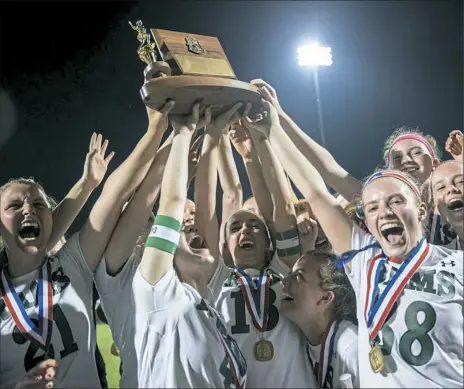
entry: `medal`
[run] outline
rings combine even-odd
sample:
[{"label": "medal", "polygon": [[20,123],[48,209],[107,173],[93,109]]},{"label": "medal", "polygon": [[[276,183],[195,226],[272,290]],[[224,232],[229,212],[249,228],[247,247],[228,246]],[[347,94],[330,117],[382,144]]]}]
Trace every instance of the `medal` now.
[{"label": "medal", "polygon": [[371,347],[371,349],[369,352],[369,358],[370,364],[374,373],[378,373],[382,371],[384,368],[384,357],[381,349],[379,345],[374,343]]},{"label": "medal", "polygon": [[39,305],[38,318],[38,327],[34,324],[28,315],[22,302],[11,283],[9,273],[5,266],[1,272],[0,285],[0,290],[4,301],[13,319],[16,326],[19,330],[26,338],[45,351],[47,357],[50,346],[53,324],[53,294],[52,283],[50,279],[51,271],[51,266],[47,256],[39,270],[37,296]]},{"label": "medal", "polygon": [[252,318],[253,325],[261,334],[261,339],[255,344],[254,351],[256,360],[261,361],[267,361],[272,360],[274,353],[274,347],[271,341],[265,340],[263,334],[266,330],[268,318],[268,313],[270,278],[265,267],[261,270],[256,289],[254,286],[251,277],[238,267],[236,265],[235,272],[240,288],[244,297],[246,307]]},{"label": "medal", "polygon": [[387,284],[383,292],[379,295],[379,281],[383,264],[389,260],[384,254],[377,255],[369,263],[367,275],[367,286],[366,301],[364,313],[369,333],[369,340],[371,343],[371,349],[369,353],[369,358],[372,369],[376,374],[384,369],[384,358],[380,346],[374,342],[378,334],[386,320],[395,302],[397,301],[405,287],[413,275],[428,257],[431,251],[424,236],[419,243],[411,252],[403,262],[398,270]]},{"label": "medal", "polygon": [[274,355],[274,348],[272,342],[267,340],[263,338],[261,338],[257,343],[256,341],[254,348],[254,352],[256,360],[263,362],[266,362],[272,360]]}]

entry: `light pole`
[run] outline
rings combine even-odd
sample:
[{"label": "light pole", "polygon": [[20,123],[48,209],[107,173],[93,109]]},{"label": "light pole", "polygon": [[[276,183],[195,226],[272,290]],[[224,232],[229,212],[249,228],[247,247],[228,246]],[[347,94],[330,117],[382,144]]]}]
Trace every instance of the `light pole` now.
[{"label": "light pole", "polygon": [[313,43],[311,44],[305,44],[297,49],[298,62],[300,66],[307,67],[312,69],[316,96],[318,119],[318,124],[322,146],[325,147],[325,136],[324,129],[322,108],[319,85],[318,74],[318,68],[321,66],[329,67],[333,64],[332,57],[331,48],[322,46],[317,43]]}]

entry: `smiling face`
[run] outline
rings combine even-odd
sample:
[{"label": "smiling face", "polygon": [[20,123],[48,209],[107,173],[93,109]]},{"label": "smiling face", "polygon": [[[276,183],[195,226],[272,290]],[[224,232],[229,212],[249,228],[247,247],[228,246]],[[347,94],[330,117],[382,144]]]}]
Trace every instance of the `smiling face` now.
[{"label": "smiling face", "polygon": [[458,231],[462,229],[464,222],[464,199],[463,176],[463,166],[461,162],[453,161],[441,164],[433,173],[431,179],[431,187],[434,204],[437,206],[439,213]]},{"label": "smiling face", "polygon": [[438,159],[431,155],[428,149],[422,142],[415,139],[405,139],[399,141],[393,145],[389,153],[389,168],[402,171],[407,173],[414,177],[420,184],[424,183],[430,176],[433,170],[439,163]]},{"label": "smiling face", "polygon": [[51,210],[45,193],[37,184],[33,183],[20,182],[9,184],[2,192],[0,198],[0,211],[1,223],[0,230],[3,240],[8,251],[14,257],[15,253],[25,253],[33,255],[45,251],[51,232],[53,223]]},{"label": "smiling face", "polygon": [[226,225],[226,246],[229,253],[231,254],[234,264],[244,269],[251,268],[260,269],[265,264],[266,258],[266,251],[269,245],[266,228],[263,221],[256,215],[251,212],[242,210],[235,213],[228,221]]},{"label": "smiling face", "polygon": [[407,255],[419,242],[423,234],[421,222],[426,216],[426,207],[422,202],[419,206],[419,201],[417,197],[409,186],[398,179],[391,177],[383,177],[374,180],[365,187],[362,195],[362,199],[365,217],[365,222],[369,231],[377,240],[386,254],[391,257],[397,257],[403,260]]}]

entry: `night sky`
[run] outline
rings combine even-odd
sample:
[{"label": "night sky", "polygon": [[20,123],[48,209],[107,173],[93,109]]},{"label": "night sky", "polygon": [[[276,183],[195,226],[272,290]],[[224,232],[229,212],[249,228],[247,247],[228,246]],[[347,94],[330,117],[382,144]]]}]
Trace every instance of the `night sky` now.
[{"label": "night sky", "polygon": [[[306,132],[319,142],[315,96],[311,73],[298,67],[295,48],[307,37],[317,37],[321,43],[332,47],[334,65],[319,72],[327,147],[344,167],[359,179],[368,175],[381,161],[383,141],[398,124],[418,125],[425,133],[433,135],[443,147],[449,130],[463,127],[463,9],[461,0],[434,1],[361,1],[351,2],[235,1],[187,2],[161,1],[101,3],[87,2],[6,2],[0,3],[0,136],[1,184],[16,176],[34,176],[56,198],[62,198],[80,176],[92,131],[101,132],[110,140],[110,149],[116,152],[108,174],[126,158],[146,129],[148,121],[139,93],[143,78],[144,64],[138,59],[136,34],[126,22],[142,19],[147,28],[158,28],[218,37],[238,78],[244,81],[262,77],[277,89],[282,106]],[[89,209],[88,205],[74,227],[80,227]],[[245,197],[250,194],[249,185],[245,183]],[[89,206],[96,200],[98,192],[89,201]]]}]

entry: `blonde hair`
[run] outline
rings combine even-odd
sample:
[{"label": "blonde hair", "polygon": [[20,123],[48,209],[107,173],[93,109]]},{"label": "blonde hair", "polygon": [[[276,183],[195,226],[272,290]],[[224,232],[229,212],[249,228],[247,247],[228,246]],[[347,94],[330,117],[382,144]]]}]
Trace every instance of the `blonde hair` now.
[{"label": "blonde hair", "polygon": [[383,147],[383,158],[386,166],[390,165],[389,164],[389,156],[390,150],[397,138],[401,136],[411,134],[418,135],[424,138],[430,145],[435,154],[435,157],[440,160],[441,158],[441,153],[437,145],[435,138],[430,135],[425,135],[420,131],[418,126],[413,127],[411,126],[402,126],[395,129],[391,135],[385,140]]}]

